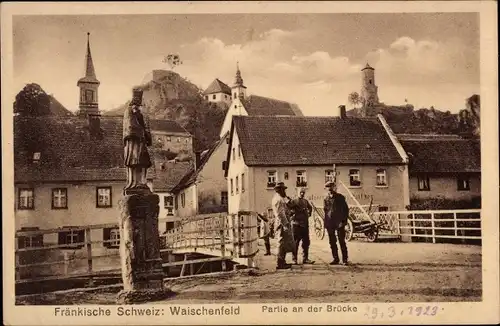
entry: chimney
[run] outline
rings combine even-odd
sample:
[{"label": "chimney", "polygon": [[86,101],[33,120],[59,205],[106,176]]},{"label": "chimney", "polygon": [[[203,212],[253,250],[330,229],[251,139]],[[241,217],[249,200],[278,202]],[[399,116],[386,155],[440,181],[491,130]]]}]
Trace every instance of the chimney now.
[{"label": "chimney", "polygon": [[346,107],[345,105],[341,105],[337,108],[339,108],[339,116],[341,119],[345,119],[347,117],[346,114]]},{"label": "chimney", "polygon": [[92,138],[97,139],[101,139],[102,137],[102,131],[100,125],[100,114],[90,114],[89,112],[88,117],[88,121],[89,133],[91,137]]}]

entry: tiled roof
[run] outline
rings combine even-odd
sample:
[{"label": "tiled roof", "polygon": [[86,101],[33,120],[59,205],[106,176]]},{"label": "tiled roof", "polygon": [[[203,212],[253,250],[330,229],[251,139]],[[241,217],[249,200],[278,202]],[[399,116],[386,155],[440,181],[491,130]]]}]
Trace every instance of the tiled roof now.
[{"label": "tiled roof", "polygon": [[268,117],[234,116],[233,125],[238,135],[245,162],[248,166],[311,165],[350,164],[402,164],[403,160],[378,118],[346,118],[342,119],[338,117]]},{"label": "tiled roof", "polygon": [[403,147],[409,156],[410,160],[409,173],[447,173],[470,172],[481,172],[480,151],[480,141],[468,139],[452,139],[449,137],[442,139],[435,137],[435,139],[407,140],[400,140]]},{"label": "tiled roof", "polygon": [[[14,117],[14,177],[16,183],[25,182],[52,182],[102,180],[126,180],[126,172],[123,162],[122,117],[101,117],[100,121],[101,137],[97,138],[90,137],[87,118],[50,116],[42,117],[19,117]],[[33,156],[35,152],[40,152],[40,159],[39,163],[33,163]],[[154,169],[149,169],[148,178],[154,178]]]},{"label": "tiled roof", "polygon": [[231,88],[227,85],[218,79],[216,78],[208,87],[204,92],[205,95],[216,93],[222,93],[226,94],[231,95]]},{"label": "tiled roof", "polygon": [[245,108],[249,116],[291,116],[300,115],[296,113],[303,114],[300,110],[297,105],[284,101],[253,95],[251,95],[246,98],[242,100],[243,105]]},{"label": "tiled roof", "polygon": [[151,130],[156,131],[174,132],[181,133],[190,133],[180,125],[174,120],[149,120],[150,128]]},{"label": "tiled roof", "polygon": [[184,189],[195,182],[197,177],[216,149],[229,137],[229,133],[225,133],[227,134],[214,143],[209,149],[209,150],[200,157],[199,167],[195,171],[195,167],[193,165],[191,168],[173,189],[172,191],[178,191]]},{"label": "tiled roof", "polygon": [[[167,161],[169,162],[158,163],[156,166],[156,173],[155,177],[153,181],[153,188],[155,192],[169,192],[173,189],[192,167],[192,162],[181,162]],[[162,170],[161,165],[164,165]]]}]

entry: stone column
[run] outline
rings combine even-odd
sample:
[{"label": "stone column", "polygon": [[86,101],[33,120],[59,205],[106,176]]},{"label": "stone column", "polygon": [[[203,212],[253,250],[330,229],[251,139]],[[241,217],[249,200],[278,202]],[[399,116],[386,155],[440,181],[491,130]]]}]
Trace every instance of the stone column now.
[{"label": "stone column", "polygon": [[120,203],[121,213],[119,224],[120,228],[120,249],[123,289],[118,295],[118,303],[133,303],[160,300],[170,295],[171,291],[165,288],[163,284],[163,276],[162,262],[160,254],[160,245],[158,225],[159,203],[159,196],[146,189],[132,194],[126,193]]}]

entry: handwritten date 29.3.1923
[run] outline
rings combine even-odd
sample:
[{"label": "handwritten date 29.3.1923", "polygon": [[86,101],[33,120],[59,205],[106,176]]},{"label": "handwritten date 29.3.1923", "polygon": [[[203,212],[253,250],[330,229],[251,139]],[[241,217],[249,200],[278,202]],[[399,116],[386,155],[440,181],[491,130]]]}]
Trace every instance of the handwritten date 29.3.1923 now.
[{"label": "handwritten date 29.3.1923", "polygon": [[399,308],[394,306],[390,306],[387,308],[368,306],[366,306],[364,316],[370,319],[381,319],[385,317],[388,318],[395,318],[405,316],[417,316],[415,317],[424,316],[436,316],[444,308],[440,308],[437,306],[413,306],[403,307]]}]

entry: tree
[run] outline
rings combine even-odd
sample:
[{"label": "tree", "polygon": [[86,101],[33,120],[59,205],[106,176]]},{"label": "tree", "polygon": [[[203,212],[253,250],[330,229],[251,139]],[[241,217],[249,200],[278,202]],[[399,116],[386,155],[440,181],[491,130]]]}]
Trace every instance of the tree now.
[{"label": "tree", "polygon": [[162,61],[163,63],[167,63],[170,67],[173,70],[175,67],[180,65],[184,63],[180,60],[180,56],[177,54],[168,54],[167,57],[166,55]]},{"label": "tree", "polygon": [[50,97],[45,92],[38,84],[34,83],[30,83],[25,86],[16,96],[14,104],[14,113],[27,116],[41,116],[50,114]]},{"label": "tree", "polygon": [[355,92],[353,92],[348,95],[348,101],[352,106],[356,108],[361,105],[363,105],[364,101],[363,97],[360,96],[359,93]]}]

